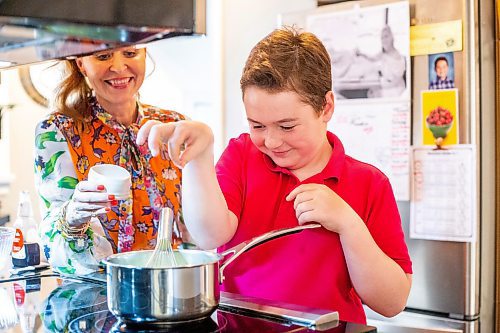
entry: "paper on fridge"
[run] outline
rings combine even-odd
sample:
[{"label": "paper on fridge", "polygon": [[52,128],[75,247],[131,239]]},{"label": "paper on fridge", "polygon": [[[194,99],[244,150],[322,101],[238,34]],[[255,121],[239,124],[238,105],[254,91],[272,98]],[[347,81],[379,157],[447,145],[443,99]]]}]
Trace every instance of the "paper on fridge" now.
[{"label": "paper on fridge", "polygon": [[477,213],[476,176],[476,151],[474,145],[457,145],[438,150],[427,147],[412,147],[412,163],[410,218],[410,238],[420,239],[465,242],[472,242],[476,240]]},{"label": "paper on fridge", "polygon": [[332,60],[332,79],[335,98],[335,112],[329,127],[341,140],[348,155],[375,166],[387,175],[393,188],[397,201],[409,201],[409,177],[411,126],[410,102],[411,82],[411,61],[409,53],[409,37],[410,13],[408,0],[388,3],[371,5],[354,3],[349,7],[347,3],[343,7],[331,6],[329,10],[320,10],[307,16],[307,30],[316,34],[323,42]]},{"label": "paper on fridge", "polygon": [[[438,139],[442,140],[442,146],[449,145],[455,145],[459,143],[459,112],[458,89],[446,89],[442,90],[426,90],[421,92],[421,135],[423,145],[435,145]],[[437,118],[438,122],[434,121],[433,118]],[[447,119],[442,121],[442,119]]]},{"label": "paper on fridge", "polygon": [[341,9],[334,6],[328,11],[322,10],[307,16],[307,30],[315,34],[323,43],[331,58],[333,90],[337,101],[356,99],[361,101],[369,99],[398,100],[409,100],[411,90],[410,41],[409,34],[410,18],[409,1],[400,1],[378,5],[366,5],[361,8],[357,2],[353,4],[351,9]]},{"label": "paper on fridge", "polygon": [[410,55],[414,56],[448,52],[457,51],[461,51],[463,47],[462,38],[462,21],[460,20],[450,21],[430,24],[410,26]]},{"label": "paper on fridge", "polygon": [[337,105],[332,120],[328,125],[329,129],[340,138],[348,155],[362,161],[373,165],[380,169],[389,178],[397,201],[408,201],[410,197],[409,181],[410,159],[410,133],[411,123],[410,106],[408,102],[398,102],[396,103],[366,103],[360,104],[356,103]]}]

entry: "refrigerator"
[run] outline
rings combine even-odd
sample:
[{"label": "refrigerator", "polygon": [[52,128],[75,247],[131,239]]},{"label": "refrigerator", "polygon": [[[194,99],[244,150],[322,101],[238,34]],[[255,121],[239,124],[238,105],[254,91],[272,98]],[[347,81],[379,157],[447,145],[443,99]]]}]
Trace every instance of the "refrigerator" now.
[{"label": "refrigerator", "polygon": [[[365,307],[368,323],[377,327],[379,332],[496,332],[495,321],[495,297],[496,263],[495,259],[496,205],[496,178],[495,85],[497,79],[495,63],[495,0],[410,0],[409,4],[410,14],[410,25],[430,24],[461,19],[462,29],[462,50],[454,52],[455,85],[458,90],[459,118],[458,143],[475,146],[475,170],[473,174],[476,191],[473,214],[476,233],[474,241],[448,241],[410,238],[411,205],[409,200],[399,200],[398,205],[413,266],[413,284],[405,311],[392,318],[385,318]],[[411,56],[411,145],[418,145],[421,141],[421,91],[428,89],[428,75],[429,61],[427,55]],[[394,1],[320,1],[315,13],[342,10],[390,3]],[[304,25],[304,17],[295,14],[284,18]]]}]

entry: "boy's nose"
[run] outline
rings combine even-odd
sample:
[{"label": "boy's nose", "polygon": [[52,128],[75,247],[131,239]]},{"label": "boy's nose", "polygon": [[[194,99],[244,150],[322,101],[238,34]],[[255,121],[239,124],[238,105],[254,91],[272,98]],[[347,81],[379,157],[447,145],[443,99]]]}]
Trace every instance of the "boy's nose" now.
[{"label": "boy's nose", "polygon": [[278,147],[282,144],[282,140],[281,140],[280,136],[273,133],[268,133],[265,138],[265,146],[269,149],[274,149]]}]

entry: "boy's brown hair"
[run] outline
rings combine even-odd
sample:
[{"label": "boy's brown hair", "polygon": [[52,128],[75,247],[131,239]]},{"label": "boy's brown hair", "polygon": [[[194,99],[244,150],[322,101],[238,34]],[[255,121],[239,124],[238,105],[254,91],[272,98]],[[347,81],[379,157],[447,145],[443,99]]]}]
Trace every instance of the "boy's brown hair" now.
[{"label": "boy's brown hair", "polygon": [[287,91],[294,91],[302,98],[303,102],[312,106],[319,114],[325,102],[325,94],[332,90],[331,67],[331,61],[327,51],[323,44],[313,33],[301,32],[296,27],[283,27],[272,32],[254,46],[246,62],[240,82],[240,86],[244,97],[246,87],[255,86],[272,93]]}]

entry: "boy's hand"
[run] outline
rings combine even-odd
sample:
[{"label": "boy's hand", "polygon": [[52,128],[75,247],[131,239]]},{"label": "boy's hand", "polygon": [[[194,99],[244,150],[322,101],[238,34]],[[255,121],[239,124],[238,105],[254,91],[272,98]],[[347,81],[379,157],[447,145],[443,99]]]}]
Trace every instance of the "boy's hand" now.
[{"label": "boy's hand", "polygon": [[333,190],[322,184],[314,184],[304,184],[300,185],[290,192],[286,198],[287,201],[294,201],[294,207],[299,224],[311,222],[315,222],[319,223],[328,230],[341,234],[345,226],[349,226],[349,221],[359,218],[352,208],[339,196]]},{"label": "boy's hand", "polygon": [[136,143],[141,145],[147,142],[153,156],[157,156],[160,153],[161,145],[167,145],[168,153],[173,163],[180,168],[184,167],[189,161],[197,158],[205,152],[212,152],[207,148],[213,144],[213,135],[211,129],[204,123],[193,121],[181,121],[168,123],[164,123],[154,120],[150,120],[141,127],[138,133]]}]

